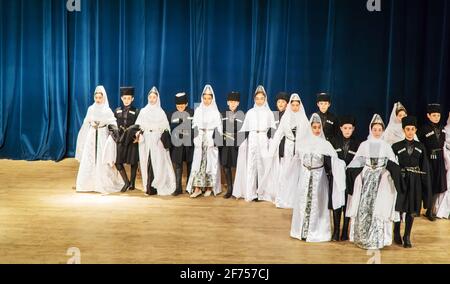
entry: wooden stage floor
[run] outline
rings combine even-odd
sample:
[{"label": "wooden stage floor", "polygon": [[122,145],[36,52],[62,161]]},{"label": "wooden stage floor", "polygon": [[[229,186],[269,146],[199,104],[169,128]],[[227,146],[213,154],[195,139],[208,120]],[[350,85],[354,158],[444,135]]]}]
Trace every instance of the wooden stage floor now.
[{"label": "wooden stage floor", "polygon": [[[176,197],[147,197],[139,190],[129,193],[104,196],[99,194],[76,193],[74,189],[78,163],[71,158],[60,162],[32,162],[0,160],[0,263],[68,263],[67,250],[72,247],[79,248],[81,263],[366,263],[373,257],[349,242],[306,243],[289,237],[291,210],[278,209],[266,202],[250,203],[240,200],[225,200],[221,197],[202,197],[191,201],[186,194]],[[415,220],[412,238],[414,248],[410,249],[394,246],[383,249],[379,255],[381,263],[450,263],[450,220],[438,220],[432,223],[422,217]]]}]

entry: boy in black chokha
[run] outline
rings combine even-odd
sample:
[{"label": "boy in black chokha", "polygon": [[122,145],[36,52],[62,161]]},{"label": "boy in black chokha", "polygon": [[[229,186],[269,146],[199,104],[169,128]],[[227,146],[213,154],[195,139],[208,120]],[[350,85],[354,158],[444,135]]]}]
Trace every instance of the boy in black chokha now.
[{"label": "boy in black chokha", "polygon": [[[275,116],[276,120],[275,122],[278,129],[279,126],[282,118],[285,112],[290,99],[290,97],[288,93],[284,92],[280,92],[277,94],[276,101],[276,107],[278,111],[278,118],[276,114]],[[284,150],[286,136],[285,138],[284,136],[280,142],[279,149],[279,157],[280,159],[284,157]]]},{"label": "boy in black chokha", "polygon": [[317,106],[319,110],[317,113],[320,117],[322,122],[323,127],[323,131],[326,139],[329,141],[334,137],[339,136],[339,129],[338,120],[336,116],[328,110],[331,106],[331,96],[326,93],[318,93],[316,97]]},{"label": "boy in black chokha", "polygon": [[233,186],[232,169],[236,167],[239,147],[245,138],[245,133],[238,132],[242,126],[245,116],[244,112],[238,109],[240,101],[240,93],[236,92],[230,92],[227,97],[227,102],[229,110],[221,113],[223,124],[223,146],[219,148],[220,152],[220,161],[225,174],[227,185],[227,191],[223,198],[227,199],[231,197],[233,192]]},{"label": "boy in black chokha", "polygon": [[435,215],[433,212],[438,196],[447,190],[446,170],[443,152],[443,148],[445,143],[446,135],[444,127],[440,124],[441,116],[441,106],[438,104],[429,104],[427,107],[427,114],[428,122],[419,130],[418,139],[424,144],[430,164],[432,192],[431,191],[432,197],[428,200],[427,209],[425,216],[431,221],[435,221]]},{"label": "boy in black chokha", "polygon": [[[140,130],[134,125],[140,111],[132,105],[134,100],[134,87],[121,87],[120,92],[121,100],[123,105],[115,110],[114,114],[117,120],[119,139],[117,142],[117,150],[116,167],[120,174],[125,184],[121,191],[121,192],[125,192],[128,190],[134,190],[137,170],[139,162],[139,158],[138,145],[135,141],[135,133]],[[131,173],[129,181],[123,164],[127,164],[131,165]]]},{"label": "boy in black chokha", "polygon": [[187,176],[186,181],[188,181],[191,170],[191,166],[193,158],[194,147],[193,143],[194,133],[192,129],[192,122],[194,111],[188,107],[188,96],[185,92],[176,94],[175,99],[176,110],[169,114],[169,118],[171,129],[171,143],[172,141],[171,150],[171,158],[175,167],[176,185],[176,191],[171,195],[176,196],[182,193],[182,183],[183,163],[186,162],[187,172]]},{"label": "boy in black chokha", "polygon": [[[332,144],[341,160],[345,161],[347,166],[353,159],[358,149],[361,142],[356,136],[355,138],[354,132],[356,125],[356,121],[354,117],[350,116],[343,116],[339,118],[340,133],[336,136],[331,139],[330,143]],[[346,192],[345,201],[345,206],[339,209],[333,210],[333,216],[334,230],[332,238],[333,241],[339,241],[339,236],[340,224],[342,212],[344,213],[344,223],[342,229],[342,234],[340,240],[345,241],[349,239],[348,233],[350,218],[345,217],[346,206],[348,197],[348,192]]]},{"label": "boy in black chokha", "polygon": [[417,119],[412,116],[407,116],[402,119],[402,127],[405,134],[405,140],[393,144],[392,148],[396,156],[402,172],[403,188],[398,193],[396,203],[396,211],[401,214],[405,212],[405,228],[403,241],[400,234],[400,221],[394,223],[394,242],[399,245],[402,245],[406,248],[411,248],[412,246],[410,237],[414,219],[414,216],[419,216],[422,205],[422,199],[425,206],[429,203],[427,200],[431,192],[431,185],[429,165],[428,159],[426,153],[425,146],[420,142],[414,140],[417,129]]}]

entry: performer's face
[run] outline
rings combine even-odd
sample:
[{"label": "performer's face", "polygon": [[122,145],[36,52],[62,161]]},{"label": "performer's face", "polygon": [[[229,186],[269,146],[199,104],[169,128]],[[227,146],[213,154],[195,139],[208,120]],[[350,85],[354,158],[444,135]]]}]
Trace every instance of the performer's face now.
[{"label": "performer's face", "polygon": [[317,103],[318,109],[319,107],[320,112],[325,113],[326,113],[331,105],[330,102],[326,101],[320,101]]},{"label": "performer's face", "polygon": [[437,124],[438,123],[439,123],[441,118],[441,114],[439,113],[430,113],[432,114],[427,114],[428,119],[432,122]]},{"label": "performer's face", "polygon": [[384,130],[383,129],[382,125],[378,124],[374,124],[372,127],[371,131],[373,136],[373,137],[378,139],[381,138],[382,135]]},{"label": "performer's face", "polygon": [[299,111],[300,109],[300,102],[298,101],[291,101],[291,110],[295,113]]},{"label": "performer's face", "polygon": [[354,131],[355,127],[351,124],[345,124],[340,127],[342,134],[344,138],[350,138],[352,135]]},{"label": "performer's face", "polygon": [[320,136],[321,132],[321,124],[317,122],[313,123],[312,122],[311,126],[313,134],[313,135],[318,136]]},{"label": "performer's face", "polygon": [[127,95],[123,95],[125,96],[121,96],[121,98],[123,105],[127,107],[127,106],[131,105],[131,104],[134,100],[133,96]]},{"label": "performer's face", "polygon": [[203,102],[205,106],[207,106],[211,105],[212,101],[212,94],[208,93],[205,93],[203,96]]},{"label": "performer's face", "polygon": [[399,111],[396,116],[397,118],[397,122],[401,122],[403,118],[407,116],[407,113],[406,112],[402,110],[403,111]]},{"label": "performer's face", "polygon": [[188,104],[176,104],[176,107],[177,111],[182,112],[184,112],[186,109]]},{"label": "performer's face", "polygon": [[235,111],[236,111],[240,103],[239,101],[227,101],[227,104],[229,108],[229,110],[234,112]]},{"label": "performer's face", "polygon": [[158,96],[157,94],[152,92],[148,97],[148,101],[151,105],[155,105],[157,102]]},{"label": "performer's face", "polygon": [[263,106],[265,102],[266,98],[264,94],[262,93],[257,93],[255,96],[254,101],[255,99],[255,104],[258,106]]},{"label": "performer's face", "polygon": [[278,101],[277,99],[277,108],[279,112],[281,112],[285,111],[287,106],[287,102],[284,100],[283,99],[279,99]]},{"label": "performer's face", "polygon": [[412,141],[416,135],[417,129],[415,126],[411,125],[412,126],[407,125],[404,129],[405,136],[407,140]]},{"label": "performer's face", "polygon": [[97,92],[96,94],[95,92],[94,99],[95,103],[98,104],[102,104],[103,102],[103,94],[101,92]]}]

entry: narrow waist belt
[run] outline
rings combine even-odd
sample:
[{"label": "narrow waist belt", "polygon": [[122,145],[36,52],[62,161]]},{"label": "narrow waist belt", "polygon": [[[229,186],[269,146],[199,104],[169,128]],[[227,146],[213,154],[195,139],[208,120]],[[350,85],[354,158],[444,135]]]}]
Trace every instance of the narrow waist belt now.
[{"label": "narrow waist belt", "polygon": [[312,170],[323,168],[323,165],[316,167],[307,166],[303,164],[304,167],[311,171]]},{"label": "narrow waist belt", "polygon": [[384,165],[379,166],[381,165],[372,165],[366,164],[366,166],[374,170],[380,168],[384,168]]},{"label": "narrow waist belt", "polygon": [[401,169],[403,170],[401,171],[405,172],[409,172],[419,174],[426,174],[426,172],[421,171],[419,167],[406,167]]}]

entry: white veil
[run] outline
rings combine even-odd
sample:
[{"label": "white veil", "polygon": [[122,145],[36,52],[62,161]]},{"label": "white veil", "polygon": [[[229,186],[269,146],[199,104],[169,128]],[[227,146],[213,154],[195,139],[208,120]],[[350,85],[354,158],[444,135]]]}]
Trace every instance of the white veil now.
[{"label": "white veil", "polygon": [[384,128],[384,123],[380,115],[374,114],[371,121],[369,125],[369,135],[367,140],[361,143],[356,154],[353,159],[348,166],[348,168],[357,168],[365,166],[365,158],[387,158],[393,162],[397,163],[395,155],[392,149],[390,144],[389,144],[381,138],[375,138],[372,134],[371,127],[373,123],[381,123]]},{"label": "white veil", "polygon": [[[293,93],[290,97],[290,99],[284,115],[283,116],[280,123],[280,128],[284,130],[287,134],[295,127],[297,127],[297,137],[300,133],[300,131],[304,131],[309,130],[309,122],[305,111],[304,106],[300,97],[297,93]],[[300,101],[300,108],[298,112],[293,112],[291,108],[292,101]]]},{"label": "white veil", "polygon": [[87,113],[77,137],[77,142],[76,147],[75,158],[79,161],[81,161],[83,150],[88,132],[89,134],[90,123],[98,123],[101,125],[107,125],[112,124],[116,125],[116,119],[112,111],[109,107],[109,103],[107,94],[104,86],[100,85],[95,88],[94,94],[94,98],[96,93],[102,93],[103,97],[103,100],[101,104],[94,103],[88,108]]},{"label": "white veil", "polygon": [[[200,129],[205,129],[212,130],[216,128],[222,133],[222,123],[220,113],[217,106],[214,92],[212,86],[208,84],[204,88],[201,97],[201,104],[195,109],[192,126],[193,128],[197,127]],[[203,95],[209,90],[212,95],[212,103],[208,106],[205,105]]]},{"label": "white veil", "polygon": [[116,122],[116,120],[113,113],[109,107],[109,103],[107,94],[104,86],[100,85],[95,88],[94,94],[94,98],[96,93],[102,93],[103,97],[103,100],[101,104],[93,103],[88,109],[87,114],[84,120],[84,123],[88,122],[92,122],[96,121],[102,124],[111,124]]},{"label": "white veil", "polygon": [[398,102],[394,104],[390,117],[389,123],[384,133],[383,134],[382,139],[391,145],[397,142],[404,140],[405,138],[404,132],[402,126],[402,122],[397,120],[397,111],[400,110],[404,110],[407,114],[406,110],[403,105],[399,102]]},{"label": "white veil", "polygon": [[[301,154],[306,153],[315,153],[332,157],[337,157],[337,154],[331,143],[327,141],[324,135],[322,122],[320,117],[317,113],[313,113],[311,117],[309,123],[309,131],[306,131],[303,137],[298,137],[296,141],[296,151]],[[321,132],[320,136],[315,136],[312,131],[311,126],[313,122],[316,123],[320,123],[321,127]]]},{"label": "white veil", "polygon": [[[263,86],[259,85],[256,89],[254,94],[263,93],[265,97],[265,102],[263,106],[257,106],[255,103],[252,109],[250,109],[246,115],[244,122],[239,132],[248,132],[254,130],[263,130],[266,128],[271,128],[276,129],[275,119],[273,114],[269,106],[267,94]],[[264,118],[264,120],[260,119]]]},{"label": "white veil", "polygon": [[446,139],[447,143],[450,143],[450,113],[449,111],[449,116],[447,122],[447,123],[444,129],[445,129],[446,133]]},{"label": "white veil", "polygon": [[138,117],[135,124],[140,126],[143,130],[160,130],[162,133],[165,129],[170,131],[169,123],[166,115],[164,111],[161,107],[160,95],[158,90],[155,86],[149,91],[148,96],[153,93],[157,94],[157,99],[156,103],[152,105],[152,104],[148,103],[139,113]]}]

